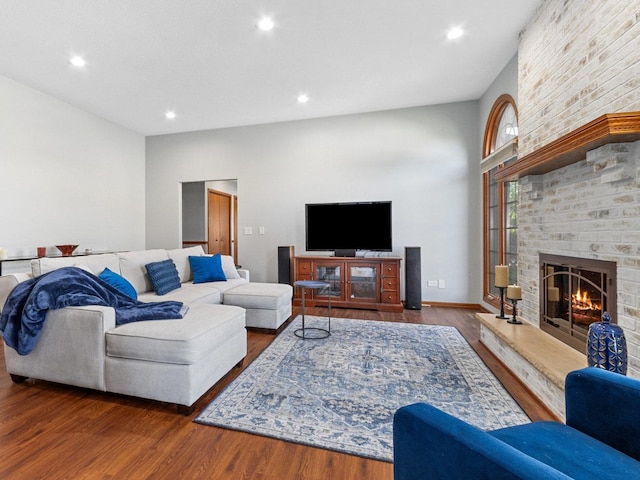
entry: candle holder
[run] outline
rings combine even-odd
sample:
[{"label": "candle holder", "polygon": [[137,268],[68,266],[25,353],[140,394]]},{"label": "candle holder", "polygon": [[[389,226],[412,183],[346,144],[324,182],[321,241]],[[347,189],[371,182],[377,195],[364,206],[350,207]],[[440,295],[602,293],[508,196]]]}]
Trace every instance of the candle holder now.
[{"label": "candle holder", "polygon": [[512,304],[513,315],[511,319],[507,320],[507,323],[514,324],[522,324],[522,322],[517,319],[517,304],[518,300],[516,299],[511,299],[509,300],[513,303]]},{"label": "candle holder", "polygon": [[501,306],[499,315],[496,315],[496,318],[501,319],[507,319],[510,317],[505,316],[504,306],[505,302],[504,299],[505,291],[506,287],[497,287],[500,291],[500,306]]}]

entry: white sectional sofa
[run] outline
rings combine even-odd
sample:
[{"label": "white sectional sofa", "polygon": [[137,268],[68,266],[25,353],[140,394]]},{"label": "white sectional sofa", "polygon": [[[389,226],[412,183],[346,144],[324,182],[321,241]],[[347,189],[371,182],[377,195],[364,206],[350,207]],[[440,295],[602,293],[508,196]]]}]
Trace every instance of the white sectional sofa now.
[{"label": "white sectional sofa", "polygon": [[[290,285],[249,283],[249,272],[235,269],[229,256],[222,263],[227,281],[194,284],[188,256],[204,256],[201,246],[183,249],[143,251],[68,257],[42,258],[32,261],[32,274],[0,276],[0,310],[14,286],[25,279],[67,266],[76,266],[97,274],[108,268],[128,280],[135,289],[140,300],[145,302],[171,300],[180,301],[190,307],[183,319],[143,321],[116,326],[114,308],[98,306],[67,307],[49,311],[39,340],[32,352],[21,356],[11,347],[4,345],[7,371],[17,383],[28,377],[177,404],[188,410],[205,392],[246,356],[247,342],[245,325],[276,330],[291,316],[292,289]],[[162,296],[155,295],[144,265],[170,258],[176,266],[180,280],[180,287]],[[250,316],[254,325],[248,325]]]}]

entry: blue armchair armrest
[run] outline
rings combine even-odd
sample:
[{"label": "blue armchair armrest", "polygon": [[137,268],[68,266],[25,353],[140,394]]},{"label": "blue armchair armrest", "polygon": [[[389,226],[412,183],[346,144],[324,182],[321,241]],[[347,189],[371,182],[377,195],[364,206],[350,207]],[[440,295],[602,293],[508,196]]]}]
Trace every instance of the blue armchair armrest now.
[{"label": "blue armchair armrest", "polygon": [[394,442],[394,480],[453,479],[524,479],[528,480],[551,479],[569,479],[570,477],[525,454],[487,433],[428,404],[420,403],[400,408],[395,414],[393,430]]},{"label": "blue armchair armrest", "polygon": [[566,424],[618,450],[635,459],[640,461],[640,381],[620,374],[593,367],[589,367],[569,373],[565,381],[566,409]]}]

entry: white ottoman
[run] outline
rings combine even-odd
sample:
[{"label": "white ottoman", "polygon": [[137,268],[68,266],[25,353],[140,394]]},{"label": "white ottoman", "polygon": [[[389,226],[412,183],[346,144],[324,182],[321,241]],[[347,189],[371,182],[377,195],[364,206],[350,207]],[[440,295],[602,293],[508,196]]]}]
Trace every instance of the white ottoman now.
[{"label": "white ottoman", "polygon": [[251,328],[267,329],[275,331],[291,316],[293,291],[292,286],[286,284],[266,283],[246,283],[228,290],[223,295],[223,304],[228,305],[235,305],[246,309],[246,327]]}]

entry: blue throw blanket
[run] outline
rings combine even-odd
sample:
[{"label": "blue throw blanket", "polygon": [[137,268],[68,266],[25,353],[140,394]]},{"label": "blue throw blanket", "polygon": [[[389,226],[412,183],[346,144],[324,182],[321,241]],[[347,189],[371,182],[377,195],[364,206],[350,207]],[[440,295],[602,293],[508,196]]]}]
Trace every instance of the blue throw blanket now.
[{"label": "blue throw blanket", "polygon": [[22,355],[30,353],[35,346],[41,333],[48,310],[63,308],[69,306],[107,306],[115,308],[116,325],[145,320],[179,319],[183,317],[183,303],[172,301],[146,303],[135,300],[127,296],[94,275],[76,267],[65,267],[18,284],[8,297],[0,317],[0,330],[3,334],[6,344]]}]

